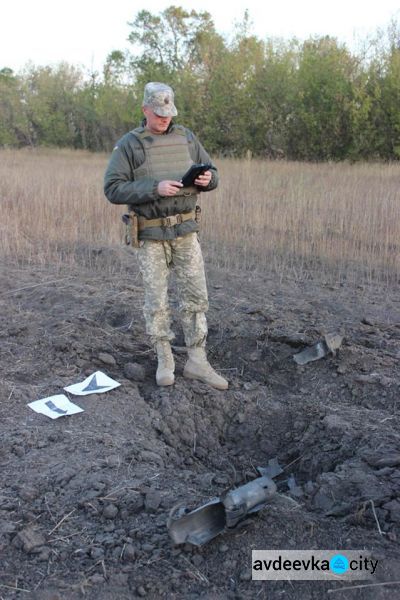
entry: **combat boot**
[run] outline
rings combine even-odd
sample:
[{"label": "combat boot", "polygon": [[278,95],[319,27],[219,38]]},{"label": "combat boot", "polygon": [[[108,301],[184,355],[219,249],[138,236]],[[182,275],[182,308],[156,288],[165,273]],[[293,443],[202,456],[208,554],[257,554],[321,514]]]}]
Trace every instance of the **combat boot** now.
[{"label": "combat boot", "polygon": [[156,379],[157,385],[162,386],[168,386],[174,384],[174,373],[175,365],[169,341],[165,340],[161,340],[156,343],[156,350],[158,361],[158,367],[156,373]]},{"label": "combat boot", "polygon": [[228,382],[215,371],[208,362],[205,350],[203,347],[193,347],[187,349],[189,358],[184,368],[183,375],[188,378],[199,380],[212,386],[217,389],[224,390],[228,388]]}]

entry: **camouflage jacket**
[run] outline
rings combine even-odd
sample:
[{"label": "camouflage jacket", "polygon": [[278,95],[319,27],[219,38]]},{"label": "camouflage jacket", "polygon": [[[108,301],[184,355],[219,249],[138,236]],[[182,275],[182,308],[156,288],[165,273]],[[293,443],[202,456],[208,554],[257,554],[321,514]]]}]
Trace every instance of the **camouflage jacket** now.
[{"label": "camouflage jacket", "polygon": [[[135,181],[134,171],[144,164],[146,156],[144,147],[136,133],[140,128],[126,134],[117,142],[110,159],[104,178],[104,191],[108,200],[115,204],[127,205],[139,215],[149,219],[164,217],[179,213],[189,212],[194,209],[196,196],[162,197],[157,193],[158,180],[147,177],[139,178]],[[152,228],[141,232],[140,239],[171,239],[199,230],[196,221],[189,220],[169,228]],[[197,138],[190,130],[183,128],[186,134],[190,157],[194,163],[207,162],[211,163],[211,159]],[[206,188],[198,188],[199,192],[211,191],[218,186],[218,173],[216,168],[213,164],[211,181]],[[182,129],[182,127],[172,124],[164,136],[174,132],[176,128]]]}]

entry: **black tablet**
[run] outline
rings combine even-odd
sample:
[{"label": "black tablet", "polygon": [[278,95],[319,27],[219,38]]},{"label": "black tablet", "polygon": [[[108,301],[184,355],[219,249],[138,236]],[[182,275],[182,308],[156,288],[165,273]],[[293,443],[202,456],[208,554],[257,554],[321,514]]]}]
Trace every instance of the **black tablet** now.
[{"label": "black tablet", "polygon": [[187,187],[193,185],[194,181],[198,176],[211,168],[213,166],[209,163],[200,163],[196,164],[193,164],[184,175],[181,180],[184,187]]}]

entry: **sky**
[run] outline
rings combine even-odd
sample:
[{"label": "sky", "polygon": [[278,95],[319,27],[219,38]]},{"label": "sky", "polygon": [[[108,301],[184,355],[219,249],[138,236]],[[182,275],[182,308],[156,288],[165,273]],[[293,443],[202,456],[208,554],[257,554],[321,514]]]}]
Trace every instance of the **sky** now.
[{"label": "sky", "polygon": [[240,23],[247,8],[253,25],[252,32],[260,38],[277,37],[288,39],[295,37],[301,40],[316,35],[331,35],[346,43],[352,51],[357,48],[357,42],[376,32],[378,28],[386,28],[393,17],[400,25],[400,0],[338,0],[327,2],[320,0],[236,0],[203,0],[199,2],[180,0],[148,0],[142,3],[135,0],[116,0],[106,3],[99,0],[69,0],[63,3],[52,0],[12,0],[2,7],[0,25],[0,68],[9,67],[18,72],[31,60],[35,65],[54,65],[62,61],[81,66],[88,71],[101,70],[108,54],[114,49],[125,50],[131,46],[127,41],[130,29],[127,23],[134,20],[136,14],[143,8],[157,14],[172,4],[188,9],[205,10],[212,14],[217,31],[228,34],[233,31],[235,22]]}]

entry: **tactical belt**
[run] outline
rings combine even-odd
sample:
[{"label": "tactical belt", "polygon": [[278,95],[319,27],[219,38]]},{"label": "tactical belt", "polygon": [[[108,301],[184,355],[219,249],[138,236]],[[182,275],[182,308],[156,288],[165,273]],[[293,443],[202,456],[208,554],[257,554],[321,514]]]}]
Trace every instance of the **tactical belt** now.
[{"label": "tactical belt", "polygon": [[138,220],[139,230],[141,230],[153,227],[171,227],[189,220],[195,220],[196,216],[195,212],[193,210],[192,212],[173,215],[167,217],[155,219],[146,219],[143,217],[139,217]]}]

